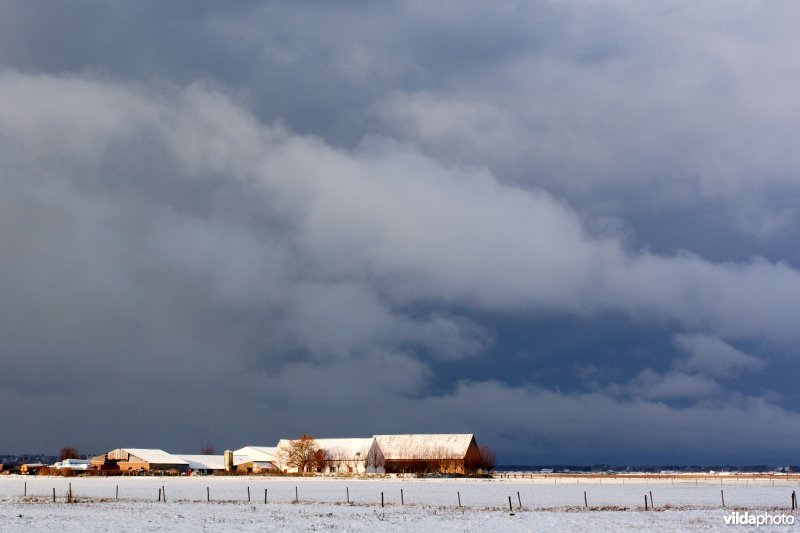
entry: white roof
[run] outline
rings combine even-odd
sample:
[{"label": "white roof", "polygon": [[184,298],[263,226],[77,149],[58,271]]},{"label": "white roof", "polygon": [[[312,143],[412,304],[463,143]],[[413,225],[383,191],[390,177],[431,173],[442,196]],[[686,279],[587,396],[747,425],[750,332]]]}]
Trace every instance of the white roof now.
[{"label": "white roof", "polygon": [[173,464],[188,465],[188,462],[176,456],[159,449],[147,449],[125,448],[121,448],[126,452],[139,458],[148,463],[155,464]]},{"label": "white roof", "polygon": [[[352,460],[366,458],[375,438],[314,438],[317,448],[324,451],[328,459],[337,460]],[[288,450],[290,447],[291,440],[287,439],[280,439],[277,449]]]},{"label": "white roof", "polygon": [[374,436],[386,460],[421,459],[461,459],[465,457],[470,444],[474,438],[473,434],[407,434],[403,435],[378,435]]},{"label": "white roof", "polygon": [[277,453],[277,447],[251,446],[246,446],[238,450],[233,451],[234,457],[234,464],[239,464],[252,461],[255,462],[273,462]]},{"label": "white roof", "polygon": [[189,467],[193,470],[224,470],[224,455],[184,455],[182,454],[177,456],[189,463]]}]

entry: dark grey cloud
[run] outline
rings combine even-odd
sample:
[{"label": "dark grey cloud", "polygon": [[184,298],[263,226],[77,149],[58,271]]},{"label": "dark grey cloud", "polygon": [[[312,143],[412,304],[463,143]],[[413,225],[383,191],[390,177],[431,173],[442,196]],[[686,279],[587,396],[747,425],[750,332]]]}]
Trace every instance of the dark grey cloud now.
[{"label": "dark grey cloud", "polygon": [[[662,11],[627,3],[453,4],[402,3],[376,6],[244,2],[214,3],[5,3],[0,21],[0,321],[3,405],[12,405],[11,423],[26,430],[2,436],[0,449],[55,449],[68,442],[86,449],[145,444],[189,451],[211,441],[226,447],[309,432],[327,435],[422,431],[476,431],[509,461],[791,461],[797,426],[796,391],[776,370],[797,370],[800,277],[795,246],[798,160],[791,49],[797,38],[785,23],[795,8],[790,4],[733,9],[714,3]],[[733,430],[746,418],[771,439],[748,439]],[[62,418],[75,411],[93,416],[64,424]]]}]

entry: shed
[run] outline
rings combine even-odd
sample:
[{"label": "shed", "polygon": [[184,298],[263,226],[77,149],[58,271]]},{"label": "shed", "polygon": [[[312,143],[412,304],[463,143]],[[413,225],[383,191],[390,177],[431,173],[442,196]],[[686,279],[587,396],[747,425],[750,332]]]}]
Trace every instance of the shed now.
[{"label": "shed", "polygon": [[238,472],[255,474],[271,472],[276,472],[279,470],[277,464],[277,447],[255,446],[246,446],[237,450],[233,451],[234,466]]},{"label": "shed", "polygon": [[192,472],[200,474],[212,474],[216,471],[224,471],[224,455],[187,455],[181,454],[175,456],[189,463],[189,468]]}]

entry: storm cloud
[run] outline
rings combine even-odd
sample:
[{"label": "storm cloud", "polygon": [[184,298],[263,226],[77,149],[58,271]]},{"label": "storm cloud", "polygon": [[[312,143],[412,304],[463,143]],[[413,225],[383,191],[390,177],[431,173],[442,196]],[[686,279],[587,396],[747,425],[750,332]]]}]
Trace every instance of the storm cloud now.
[{"label": "storm cloud", "polygon": [[3,432],[0,448],[15,451],[52,450],[67,444],[97,451],[122,445],[151,446],[190,452],[209,442],[225,447],[272,442],[302,432],[330,436],[401,432],[471,432],[498,449],[502,462],[791,461],[800,428],[793,374],[800,369],[795,348],[800,337],[800,257],[795,246],[800,162],[791,140],[798,137],[796,37],[787,24],[793,4],[675,4],[675,9],[576,1],[568,3],[330,5],[256,2],[178,4],[85,2],[70,10],[70,26],[55,24],[63,4],[6,3],[0,42],[0,321],[1,401],[16,432]]}]

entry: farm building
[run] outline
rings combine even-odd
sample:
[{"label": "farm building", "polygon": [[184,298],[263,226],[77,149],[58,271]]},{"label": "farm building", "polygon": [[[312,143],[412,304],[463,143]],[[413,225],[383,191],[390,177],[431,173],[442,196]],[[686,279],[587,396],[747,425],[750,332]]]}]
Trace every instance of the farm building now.
[{"label": "farm building", "polygon": [[237,472],[258,474],[278,471],[277,460],[276,456],[277,452],[277,447],[246,446],[237,450],[233,451],[233,465]]},{"label": "farm building", "polygon": [[481,454],[473,434],[409,434],[405,435],[376,435],[374,438],[383,456],[385,473],[412,473],[431,472],[464,474],[476,471],[481,463]]},{"label": "farm building", "polygon": [[[314,439],[314,445],[322,454],[320,462],[312,467],[313,471],[324,473],[333,473],[356,474],[381,472],[382,454],[376,443],[374,438],[325,438],[321,439]],[[287,439],[281,439],[277,447],[277,459],[279,468],[284,472],[298,473],[298,468],[289,464],[289,451],[291,447],[291,441]]]},{"label": "farm building", "polygon": [[97,456],[91,459],[91,464],[93,468],[104,470],[135,471],[156,471],[163,472],[174,471],[182,473],[187,471],[189,467],[189,462],[179,457],[158,449],[119,448]]},{"label": "farm building", "polygon": [[192,473],[203,474],[212,474],[216,471],[224,471],[224,457],[221,455],[188,455],[180,454],[175,456],[185,461],[189,464],[189,469]]},{"label": "farm building", "polygon": [[64,470],[83,471],[88,470],[90,466],[90,460],[70,459],[63,459],[65,460],[54,463],[53,468]]}]

